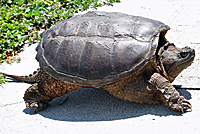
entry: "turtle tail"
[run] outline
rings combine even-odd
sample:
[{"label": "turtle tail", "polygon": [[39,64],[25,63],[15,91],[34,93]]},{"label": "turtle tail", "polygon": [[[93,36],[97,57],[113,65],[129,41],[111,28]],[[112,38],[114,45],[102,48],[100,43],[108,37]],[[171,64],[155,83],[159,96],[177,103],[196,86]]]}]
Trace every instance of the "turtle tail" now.
[{"label": "turtle tail", "polygon": [[34,71],[33,74],[28,75],[30,76],[20,76],[12,75],[4,73],[1,73],[4,75],[19,81],[22,81],[28,83],[34,83],[39,81],[43,79],[46,75],[46,73],[40,68],[38,69],[36,70],[38,71]]}]

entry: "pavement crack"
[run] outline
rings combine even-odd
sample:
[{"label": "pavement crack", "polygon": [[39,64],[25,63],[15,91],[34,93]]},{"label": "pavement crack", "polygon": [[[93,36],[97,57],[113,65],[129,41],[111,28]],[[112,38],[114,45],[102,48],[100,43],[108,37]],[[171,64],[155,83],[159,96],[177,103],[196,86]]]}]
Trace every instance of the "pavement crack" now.
[{"label": "pavement crack", "polygon": [[0,102],[0,107],[4,107],[14,105],[18,104],[23,103],[23,101],[19,101],[21,102],[17,102],[8,104],[1,104]]}]

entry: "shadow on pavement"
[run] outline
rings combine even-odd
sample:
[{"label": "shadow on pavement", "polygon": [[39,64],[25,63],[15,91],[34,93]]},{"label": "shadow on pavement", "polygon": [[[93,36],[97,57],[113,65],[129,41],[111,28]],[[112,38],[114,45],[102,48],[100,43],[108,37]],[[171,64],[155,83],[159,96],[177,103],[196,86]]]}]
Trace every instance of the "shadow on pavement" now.
[{"label": "shadow on pavement", "polygon": [[[103,89],[95,89],[91,88],[93,89],[80,89],[69,93],[69,94],[55,99],[51,102],[49,107],[44,110],[37,113],[35,114],[38,114],[46,118],[62,121],[70,121],[74,122],[89,121],[107,121],[124,119],[138,117],[144,115],[148,115],[148,114],[160,116],[166,116],[173,115],[180,116],[183,114],[180,112],[175,112],[173,111],[169,108],[163,105],[140,104],[121,100],[118,99],[109,94],[108,92]],[[185,90],[179,90],[180,94],[184,96],[187,100],[191,99],[191,94]],[[25,109],[24,112],[31,115],[34,114],[32,109]],[[62,103],[66,98],[67,97],[68,95],[68,97],[67,101],[62,104]]]}]

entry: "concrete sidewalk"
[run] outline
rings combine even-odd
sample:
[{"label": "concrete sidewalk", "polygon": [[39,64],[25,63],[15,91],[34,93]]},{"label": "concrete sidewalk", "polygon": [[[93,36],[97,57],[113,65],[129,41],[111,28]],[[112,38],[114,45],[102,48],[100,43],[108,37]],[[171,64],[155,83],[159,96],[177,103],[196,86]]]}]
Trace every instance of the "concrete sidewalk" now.
[{"label": "concrete sidewalk", "polygon": [[[190,101],[193,107],[193,111],[182,114],[174,111],[162,105],[157,105],[139,104],[122,101],[115,98],[102,89],[81,89],[68,94],[68,99],[64,104],[60,104],[67,98],[64,96],[53,100],[48,108],[36,114],[33,114],[32,109],[25,109],[25,105],[23,99],[24,91],[31,85],[26,83],[16,82],[9,82],[0,87],[0,134],[22,134],[45,133],[52,134],[56,133],[87,134],[94,134],[131,133],[166,134],[170,133],[183,134],[196,134],[200,132],[199,119],[200,121],[200,71],[199,64],[200,60],[199,56],[200,52],[200,15],[200,4],[199,0],[140,0],[133,2],[137,0],[121,0],[121,3],[116,4],[112,7],[102,7],[97,9],[101,11],[121,12],[139,16],[147,17],[153,19],[163,22],[171,27],[171,29],[167,34],[167,39],[171,42],[180,47],[189,46],[195,49],[196,53],[196,57],[194,63],[180,74],[177,79],[172,83],[175,85],[180,85],[186,89],[179,89],[180,93],[187,99]],[[22,60],[20,64],[14,63],[10,65],[5,63],[0,66],[0,72],[3,72],[18,75],[25,75],[30,74],[40,66],[35,59],[36,52],[35,48],[38,44],[33,44],[19,55]]]}]

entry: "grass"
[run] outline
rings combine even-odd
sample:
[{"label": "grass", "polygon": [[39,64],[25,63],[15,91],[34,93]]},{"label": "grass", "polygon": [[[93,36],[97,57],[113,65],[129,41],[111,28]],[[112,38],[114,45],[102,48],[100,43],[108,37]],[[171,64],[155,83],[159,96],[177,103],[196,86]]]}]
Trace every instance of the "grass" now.
[{"label": "grass", "polygon": [[1,72],[0,74],[0,86],[4,83],[6,82],[6,78]]}]

